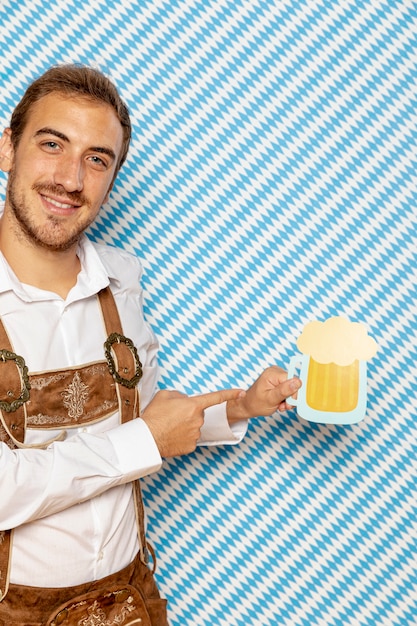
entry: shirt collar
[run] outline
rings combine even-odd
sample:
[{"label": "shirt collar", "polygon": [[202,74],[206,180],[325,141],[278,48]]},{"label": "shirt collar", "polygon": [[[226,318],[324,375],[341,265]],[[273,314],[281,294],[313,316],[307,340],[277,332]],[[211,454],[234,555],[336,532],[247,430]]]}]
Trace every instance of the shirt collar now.
[{"label": "shirt collar", "polygon": [[[81,268],[76,285],[72,288],[67,297],[67,304],[73,301],[92,296],[102,289],[106,287],[113,281],[119,282],[110,267],[106,267],[102,261],[94,243],[88,239],[86,235],[82,234],[78,245],[77,254],[80,260]],[[20,298],[24,301],[29,302],[36,300],[59,298],[58,295],[28,286],[21,283],[0,251],[0,294],[8,291],[12,291]],[[0,205],[0,215],[3,211],[3,207]]]}]

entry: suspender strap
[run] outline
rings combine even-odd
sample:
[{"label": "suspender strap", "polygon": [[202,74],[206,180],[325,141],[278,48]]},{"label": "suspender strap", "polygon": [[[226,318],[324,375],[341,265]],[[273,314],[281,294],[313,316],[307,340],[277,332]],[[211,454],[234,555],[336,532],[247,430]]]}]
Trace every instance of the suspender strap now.
[{"label": "suspender strap", "polygon": [[[0,319],[0,344],[3,348],[0,351],[0,417],[7,435],[11,436],[10,441],[11,447],[15,447],[12,438],[22,443],[25,435],[25,415],[23,402],[29,397],[29,386],[27,382],[27,369],[22,359],[13,353],[11,343]],[[11,558],[12,540],[13,530],[0,531],[0,601],[6,596],[9,585]]]},{"label": "suspender strap", "polygon": [[122,423],[131,420],[139,415],[139,404],[136,386],[142,375],[142,367],[135,347],[132,341],[123,335],[122,328],[117,308],[110,287],[100,291],[98,295],[108,336],[104,345],[106,358],[111,372],[115,380],[119,401]]},{"label": "suspender strap", "polygon": [[12,542],[13,530],[0,531],[0,602],[3,600],[7,593],[9,587],[9,583],[11,559]]},{"label": "suspender strap", "polygon": [[29,399],[29,391],[30,387],[27,368],[22,357],[16,355],[14,352],[8,336],[0,319],[0,321],[0,369],[0,400],[1,420],[6,431],[12,440],[23,443],[25,432],[26,420],[24,406],[24,402]]},{"label": "suspender strap", "polygon": [[[102,309],[106,330],[109,335],[105,343],[106,357],[108,361],[110,370],[115,380],[118,397],[122,423],[138,417],[140,408],[136,385],[142,375],[142,367],[135,347],[132,342],[122,334],[122,328],[117,308],[111,291],[108,287],[99,292],[98,296]],[[145,532],[145,520],[143,500],[139,480],[135,480],[132,486],[136,509],[136,517],[137,521],[140,556],[143,563],[147,564],[149,560]]]}]

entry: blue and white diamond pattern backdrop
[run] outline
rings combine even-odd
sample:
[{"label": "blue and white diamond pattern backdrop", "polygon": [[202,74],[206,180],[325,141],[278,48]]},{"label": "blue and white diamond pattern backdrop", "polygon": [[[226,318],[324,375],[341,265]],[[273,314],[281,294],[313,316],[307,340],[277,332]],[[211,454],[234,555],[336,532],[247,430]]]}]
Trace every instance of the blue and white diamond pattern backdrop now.
[{"label": "blue and white diamond pattern backdrop", "polygon": [[127,249],[143,260],[147,315],[161,341],[162,385],[191,393],[250,383],[263,368],[272,363],[287,365],[305,323],[340,314],[364,323],[380,348],[369,366],[368,412],[364,421],[354,426],[328,426],[304,422],[293,412],[252,421],[247,438],[237,447],[200,448],[194,454],[166,462],[161,472],[144,480],[152,542],[158,547],[158,581],[169,602],[171,625],[409,625],[417,623],[416,554],[416,199],[416,60],[417,4],[410,0],[282,0],[186,0],[182,1],[74,0],[3,0],[1,7],[1,123],[6,127],[12,108],[30,80],[50,65],[69,60],[93,64],[112,76],[130,107],[135,127],[132,150],[110,200],[91,232],[93,238]]}]

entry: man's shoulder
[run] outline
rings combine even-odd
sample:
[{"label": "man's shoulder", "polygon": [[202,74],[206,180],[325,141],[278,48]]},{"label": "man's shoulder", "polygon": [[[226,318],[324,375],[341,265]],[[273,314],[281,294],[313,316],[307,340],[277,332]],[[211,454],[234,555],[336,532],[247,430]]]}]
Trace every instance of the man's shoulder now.
[{"label": "man's shoulder", "polygon": [[138,257],[125,250],[108,244],[100,243],[89,240],[105,269],[109,277],[124,282],[133,280],[136,282],[142,276],[142,265]]}]

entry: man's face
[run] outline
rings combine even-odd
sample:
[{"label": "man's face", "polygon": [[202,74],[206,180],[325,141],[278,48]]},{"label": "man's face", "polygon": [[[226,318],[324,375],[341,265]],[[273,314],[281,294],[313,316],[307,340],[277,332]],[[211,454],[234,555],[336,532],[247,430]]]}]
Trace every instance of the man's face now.
[{"label": "man's face", "polygon": [[123,141],[122,127],[113,109],[107,104],[73,96],[69,97],[59,93],[52,93],[39,100],[30,109],[26,125],[16,149],[12,149],[10,136],[6,136],[11,156],[6,201],[6,210],[15,221],[18,234],[22,234],[36,245],[53,250],[66,250],[76,244],[80,235],[94,220],[102,204],[107,201],[114,177]]}]

